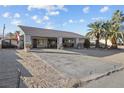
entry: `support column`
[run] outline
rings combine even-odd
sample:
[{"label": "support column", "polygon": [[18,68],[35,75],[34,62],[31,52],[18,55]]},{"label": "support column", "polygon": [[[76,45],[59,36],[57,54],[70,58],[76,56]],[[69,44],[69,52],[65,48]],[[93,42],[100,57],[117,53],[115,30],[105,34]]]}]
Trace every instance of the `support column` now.
[{"label": "support column", "polygon": [[79,40],[79,38],[76,38],[75,43],[75,48],[78,48]]},{"label": "support column", "polygon": [[26,51],[30,50],[31,44],[31,36],[29,35],[25,35],[24,38],[24,48]]},{"label": "support column", "polygon": [[62,42],[62,37],[58,37],[57,40],[57,49],[61,49],[63,47]]}]

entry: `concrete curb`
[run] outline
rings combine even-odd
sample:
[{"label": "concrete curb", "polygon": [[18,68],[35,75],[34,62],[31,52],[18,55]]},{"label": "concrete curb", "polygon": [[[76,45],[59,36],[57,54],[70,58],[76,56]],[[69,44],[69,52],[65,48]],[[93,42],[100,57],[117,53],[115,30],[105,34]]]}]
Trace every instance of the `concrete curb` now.
[{"label": "concrete curb", "polygon": [[80,87],[81,87],[85,86],[83,85],[86,84],[92,81],[97,80],[106,76],[110,76],[109,75],[114,73],[120,71],[124,70],[124,66],[119,68],[118,68],[114,70],[109,71],[102,74],[95,75],[88,77],[84,79],[82,79],[80,80],[81,84]]}]

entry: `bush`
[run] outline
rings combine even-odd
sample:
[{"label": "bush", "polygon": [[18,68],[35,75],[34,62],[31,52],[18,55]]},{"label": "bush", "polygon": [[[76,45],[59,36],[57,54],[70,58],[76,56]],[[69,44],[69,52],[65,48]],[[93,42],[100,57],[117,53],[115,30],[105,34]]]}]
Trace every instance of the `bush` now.
[{"label": "bush", "polygon": [[85,39],[84,44],[84,48],[90,48],[90,43],[89,39]]}]

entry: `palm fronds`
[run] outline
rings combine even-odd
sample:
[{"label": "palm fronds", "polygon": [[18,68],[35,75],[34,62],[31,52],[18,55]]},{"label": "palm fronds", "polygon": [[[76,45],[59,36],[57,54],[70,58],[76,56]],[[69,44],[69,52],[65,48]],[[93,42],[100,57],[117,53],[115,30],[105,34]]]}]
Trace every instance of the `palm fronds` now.
[{"label": "palm fronds", "polygon": [[112,45],[116,46],[118,46],[114,44],[117,44],[117,40],[120,39],[124,41],[124,32],[121,32],[120,30],[120,26],[121,28],[123,21],[124,23],[124,15],[122,11],[118,10],[116,11],[115,11],[111,19],[112,20],[108,20],[104,22],[99,21],[93,22],[95,23],[91,23],[87,26],[91,29],[88,30],[91,31],[87,33],[86,36],[90,38],[94,37],[98,40],[102,38],[106,39],[104,40],[110,39],[110,40],[112,44]]}]

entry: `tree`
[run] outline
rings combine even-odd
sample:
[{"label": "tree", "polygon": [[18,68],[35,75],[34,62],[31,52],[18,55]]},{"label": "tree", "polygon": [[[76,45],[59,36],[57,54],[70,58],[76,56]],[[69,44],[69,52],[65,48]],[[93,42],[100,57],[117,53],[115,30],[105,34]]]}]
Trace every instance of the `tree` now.
[{"label": "tree", "polygon": [[110,37],[109,35],[110,39],[110,40],[112,44],[111,48],[117,48],[117,39],[119,38],[123,38],[123,35],[121,31],[120,33],[120,29],[121,25],[124,21],[124,13],[123,15],[122,11],[118,10],[116,10],[112,17],[111,22],[111,26]]},{"label": "tree", "polygon": [[105,39],[105,48],[108,48],[107,42],[109,38],[111,30],[111,23],[108,19],[105,23],[104,21],[102,25],[102,30],[101,37]]},{"label": "tree", "polygon": [[100,35],[102,30],[101,26],[102,28],[102,22],[101,21],[97,21],[95,22],[90,24],[87,26],[91,29],[88,29],[91,31],[87,33],[86,36],[89,37],[95,37],[96,39],[96,43],[95,47],[97,48],[101,47],[99,45]]},{"label": "tree", "polygon": [[84,44],[84,48],[88,48],[86,49],[90,48],[90,40],[89,39],[85,39]]},{"label": "tree", "polygon": [[111,19],[112,20],[109,20],[105,22],[99,22],[101,21],[97,22],[99,21],[90,24],[88,25],[90,32],[87,33],[86,36],[91,37],[95,37],[96,39],[96,48],[100,47],[99,46],[99,42],[100,38],[105,38],[105,48],[107,48],[107,42],[108,38],[110,40],[112,44],[111,48],[117,48],[117,40],[119,39],[123,39],[124,33],[120,31],[120,29],[122,25],[122,24],[124,21],[124,13],[123,15],[122,11],[118,10],[116,10]]}]

